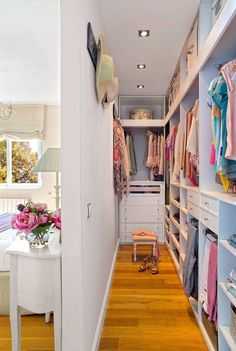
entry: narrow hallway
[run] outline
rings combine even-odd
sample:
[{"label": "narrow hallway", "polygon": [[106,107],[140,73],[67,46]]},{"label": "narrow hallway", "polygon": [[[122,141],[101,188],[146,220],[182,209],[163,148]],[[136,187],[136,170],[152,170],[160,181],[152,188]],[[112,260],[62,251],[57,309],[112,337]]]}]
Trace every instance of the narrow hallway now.
[{"label": "narrow hallway", "polygon": [[[161,245],[161,261],[159,267],[161,272],[157,275],[153,275],[148,271],[142,273],[138,272],[139,262],[135,263],[131,262],[132,246],[121,246],[119,251],[113,278],[112,286],[111,290],[100,344],[99,351],[111,351],[115,350],[124,351],[190,351],[207,350],[194,316],[192,309],[182,289],[182,287],[166,248]],[[147,249],[143,252],[139,249],[139,253],[146,253]]]}]

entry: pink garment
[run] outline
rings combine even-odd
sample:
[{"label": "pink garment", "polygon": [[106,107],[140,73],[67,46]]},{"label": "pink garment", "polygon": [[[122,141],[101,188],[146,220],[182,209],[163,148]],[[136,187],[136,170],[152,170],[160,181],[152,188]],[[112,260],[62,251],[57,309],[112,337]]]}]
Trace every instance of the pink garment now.
[{"label": "pink garment", "polygon": [[221,72],[226,82],[227,87],[228,91],[228,104],[226,121],[227,129],[227,147],[225,157],[232,160],[236,160],[236,59],[228,63],[221,68]]},{"label": "pink garment", "polygon": [[216,152],[214,144],[212,142],[211,152],[210,161],[210,165],[214,166],[215,165],[216,157]]},{"label": "pink garment", "polygon": [[208,319],[211,321],[217,322],[217,242],[215,241],[216,242],[211,242],[209,258],[208,272],[207,293],[207,310],[209,315]]}]

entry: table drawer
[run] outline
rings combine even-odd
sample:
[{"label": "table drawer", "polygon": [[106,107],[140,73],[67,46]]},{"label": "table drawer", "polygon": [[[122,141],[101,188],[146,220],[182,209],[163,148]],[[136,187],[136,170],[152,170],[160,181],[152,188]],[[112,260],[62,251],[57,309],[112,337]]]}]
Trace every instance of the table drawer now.
[{"label": "table drawer", "polygon": [[205,210],[201,209],[200,214],[201,217],[201,221],[204,225],[215,233],[218,234],[218,218],[212,214]]},{"label": "table drawer", "polygon": [[218,200],[211,197],[205,195],[201,195],[201,207],[206,210],[210,212],[212,212],[212,214],[214,214],[218,216],[219,210],[219,202]]},{"label": "table drawer", "polygon": [[140,222],[144,223],[148,223],[163,222],[163,206],[146,206],[136,205],[134,206],[121,206],[120,209],[120,216],[121,222],[126,222],[135,223]]},{"label": "table drawer", "polygon": [[190,202],[188,202],[188,211],[191,215],[197,219],[199,219],[199,207],[194,204]]},{"label": "table drawer", "polygon": [[190,202],[198,206],[199,206],[200,201],[200,197],[199,193],[194,191],[188,190],[187,197],[188,202]]},{"label": "table drawer", "polygon": [[122,206],[144,205],[151,206],[164,205],[164,196],[160,195],[150,196],[144,195],[146,196],[138,195],[130,195],[128,196],[124,196],[120,204]]}]

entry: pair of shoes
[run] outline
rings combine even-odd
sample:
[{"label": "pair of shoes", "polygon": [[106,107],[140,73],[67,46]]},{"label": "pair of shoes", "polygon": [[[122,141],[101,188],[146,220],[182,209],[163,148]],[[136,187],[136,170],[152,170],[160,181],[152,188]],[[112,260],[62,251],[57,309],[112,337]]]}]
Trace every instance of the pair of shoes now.
[{"label": "pair of shoes", "polygon": [[151,257],[152,256],[148,255],[144,258],[142,265],[139,267],[139,272],[143,272],[147,270],[148,268],[149,270],[150,259],[151,261]]},{"label": "pair of shoes", "polygon": [[148,269],[150,269],[151,274],[158,274],[159,272],[158,266],[158,262],[156,257],[151,255],[148,255],[143,261],[142,265],[139,268],[139,272],[143,272],[147,270]]}]

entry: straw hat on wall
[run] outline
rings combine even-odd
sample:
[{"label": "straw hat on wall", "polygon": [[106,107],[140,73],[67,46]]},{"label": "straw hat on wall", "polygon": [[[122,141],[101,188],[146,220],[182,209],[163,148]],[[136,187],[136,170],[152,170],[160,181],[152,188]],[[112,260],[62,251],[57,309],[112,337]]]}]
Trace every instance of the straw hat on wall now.
[{"label": "straw hat on wall", "polygon": [[106,93],[108,84],[109,83],[113,81],[114,73],[114,64],[113,59],[108,53],[105,44],[104,34],[100,34],[99,36],[98,51],[97,61],[96,72],[96,86],[97,96],[100,103],[102,103],[104,97]]}]

